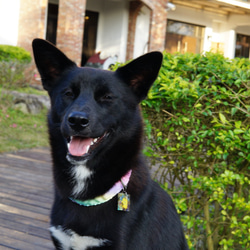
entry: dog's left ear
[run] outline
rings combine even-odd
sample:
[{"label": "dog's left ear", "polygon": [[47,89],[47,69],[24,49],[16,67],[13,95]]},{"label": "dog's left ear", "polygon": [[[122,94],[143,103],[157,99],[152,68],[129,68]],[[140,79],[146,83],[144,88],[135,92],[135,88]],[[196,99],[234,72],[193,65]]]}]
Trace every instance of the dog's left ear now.
[{"label": "dog's left ear", "polygon": [[161,67],[162,61],[162,57],[163,59],[162,53],[158,52],[150,52],[133,60],[133,61],[122,67],[118,68],[116,72],[120,78],[128,84],[135,94],[138,99],[139,102],[146,98],[148,92],[151,86],[157,77],[159,71]]},{"label": "dog's left ear", "polygon": [[52,89],[56,81],[62,74],[66,70],[71,68],[76,67],[76,64],[72,61],[63,53],[52,44],[49,42],[45,40],[41,39],[34,39],[32,43],[34,57],[37,68],[41,76],[44,89],[48,90]]}]

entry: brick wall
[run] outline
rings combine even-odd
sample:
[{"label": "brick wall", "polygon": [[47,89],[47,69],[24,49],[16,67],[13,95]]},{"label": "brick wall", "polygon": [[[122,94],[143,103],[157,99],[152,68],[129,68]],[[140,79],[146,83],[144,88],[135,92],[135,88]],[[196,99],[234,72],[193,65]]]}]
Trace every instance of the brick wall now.
[{"label": "brick wall", "polygon": [[71,0],[69,1],[60,1],[59,4],[58,25],[57,30],[57,41],[56,43],[58,48],[62,50],[70,59],[74,61],[80,66],[81,61],[82,45],[84,22],[85,10],[86,0]]},{"label": "brick wall", "polygon": [[31,52],[32,51],[31,44],[33,39],[39,37],[44,39],[45,33],[46,14],[47,4],[48,0],[20,0],[19,24],[18,35],[18,46],[20,46]]},{"label": "brick wall", "polygon": [[[150,40],[150,48],[149,46],[150,51],[156,50],[163,51],[165,48],[166,27],[167,19],[167,15],[166,6],[168,1],[166,0],[158,0],[154,2],[154,9],[152,15],[151,29]],[[151,1],[149,0],[144,0],[147,1]]]},{"label": "brick wall", "polygon": [[[17,45],[24,48],[32,54],[32,42],[34,38],[45,38],[45,33],[46,15],[48,0],[20,0],[19,24],[18,31],[18,40]],[[27,80],[31,83],[41,83],[36,79],[38,75],[34,62],[30,66],[26,71],[27,76]]]},{"label": "brick wall", "polygon": [[[57,46],[80,66],[81,61],[81,54],[82,52],[84,20],[86,4],[86,0],[70,0],[68,1],[59,1],[58,25],[57,28]],[[167,0],[134,0],[129,2],[130,6],[129,13],[129,25],[127,45],[127,59],[131,59],[133,56],[136,20],[139,12],[144,3],[146,5],[152,10],[151,21],[149,51],[156,50],[164,51],[166,28],[166,21],[167,15],[166,8]],[[31,52],[32,52],[31,45],[32,40],[37,37],[45,38],[46,20],[46,16],[48,0],[20,0],[19,34],[18,35],[18,46],[20,46]]]},{"label": "brick wall", "polygon": [[134,44],[135,34],[136,20],[140,10],[144,4],[151,9],[151,22],[149,42],[149,51],[155,51],[153,50],[163,51],[165,48],[166,25],[167,15],[166,7],[168,0],[135,0],[129,2],[129,17],[128,34],[127,47],[127,51],[126,60],[133,58]]},{"label": "brick wall", "polygon": [[[69,56],[73,60],[79,65],[81,61],[82,43],[84,19],[86,0],[71,0],[69,1],[60,1],[59,6],[58,24],[57,35],[57,46]],[[33,39],[38,37],[45,39],[46,30],[46,16],[47,10],[48,0],[20,0],[19,28],[18,37],[18,46],[20,46],[31,52],[32,52],[31,44]]]},{"label": "brick wall", "polygon": [[153,0],[155,1],[149,0],[142,0],[142,2],[152,9],[151,26],[150,37],[149,50],[151,51],[156,50],[163,51],[165,48],[166,25],[167,19],[167,13],[166,9],[168,1],[169,0]]},{"label": "brick wall", "polygon": [[141,7],[142,9],[143,3],[140,1],[130,1],[129,4],[129,19],[128,30],[127,47],[126,56],[126,60],[132,59],[133,58],[134,46],[135,34],[136,24],[136,20],[140,11]]}]

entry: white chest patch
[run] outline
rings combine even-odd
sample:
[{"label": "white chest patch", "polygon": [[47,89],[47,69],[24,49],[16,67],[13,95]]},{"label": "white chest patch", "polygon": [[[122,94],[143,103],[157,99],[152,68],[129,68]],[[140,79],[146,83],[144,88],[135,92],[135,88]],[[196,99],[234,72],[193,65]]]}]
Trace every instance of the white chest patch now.
[{"label": "white chest patch", "polygon": [[92,175],[92,171],[89,170],[86,166],[86,164],[82,164],[80,165],[76,165],[72,167],[72,171],[71,173],[73,180],[74,185],[73,187],[72,194],[73,196],[82,193],[87,186],[87,182],[88,178]]},{"label": "white chest patch", "polygon": [[71,250],[69,249],[78,250],[84,250],[91,247],[99,247],[103,246],[110,241],[105,239],[100,239],[89,236],[80,236],[73,231],[68,229],[69,230],[63,230],[61,226],[55,227],[54,226],[50,228],[50,231],[52,235],[61,245],[63,250]]}]

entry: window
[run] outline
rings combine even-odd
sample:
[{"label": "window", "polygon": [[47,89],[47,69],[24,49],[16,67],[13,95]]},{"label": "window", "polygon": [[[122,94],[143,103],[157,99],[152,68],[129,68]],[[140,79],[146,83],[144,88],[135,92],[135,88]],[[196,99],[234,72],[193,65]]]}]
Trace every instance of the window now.
[{"label": "window", "polygon": [[54,44],[56,44],[56,38],[57,28],[58,10],[58,4],[56,4],[48,3],[48,11],[47,22],[46,39],[47,40]]},{"label": "window", "polygon": [[171,20],[168,20],[167,23],[166,46],[165,44],[166,51],[171,53],[178,52],[184,53],[187,52],[198,53],[202,52],[203,46],[204,36],[204,32],[205,28],[202,26]]},{"label": "window", "polygon": [[243,35],[241,34],[237,34],[236,39],[235,56],[235,57],[239,57],[250,58],[249,50],[250,48],[250,36]]}]

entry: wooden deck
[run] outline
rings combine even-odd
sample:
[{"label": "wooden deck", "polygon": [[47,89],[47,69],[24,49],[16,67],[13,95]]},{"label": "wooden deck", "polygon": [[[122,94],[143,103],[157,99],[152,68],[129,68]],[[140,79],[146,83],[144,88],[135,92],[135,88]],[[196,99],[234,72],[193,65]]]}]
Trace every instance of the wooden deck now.
[{"label": "wooden deck", "polygon": [[49,149],[31,149],[33,150],[21,151],[16,153],[0,154],[0,250],[14,249],[21,250],[47,250],[54,249],[50,237],[48,229],[49,227],[49,216],[53,195],[53,188],[51,170],[51,161]]}]

